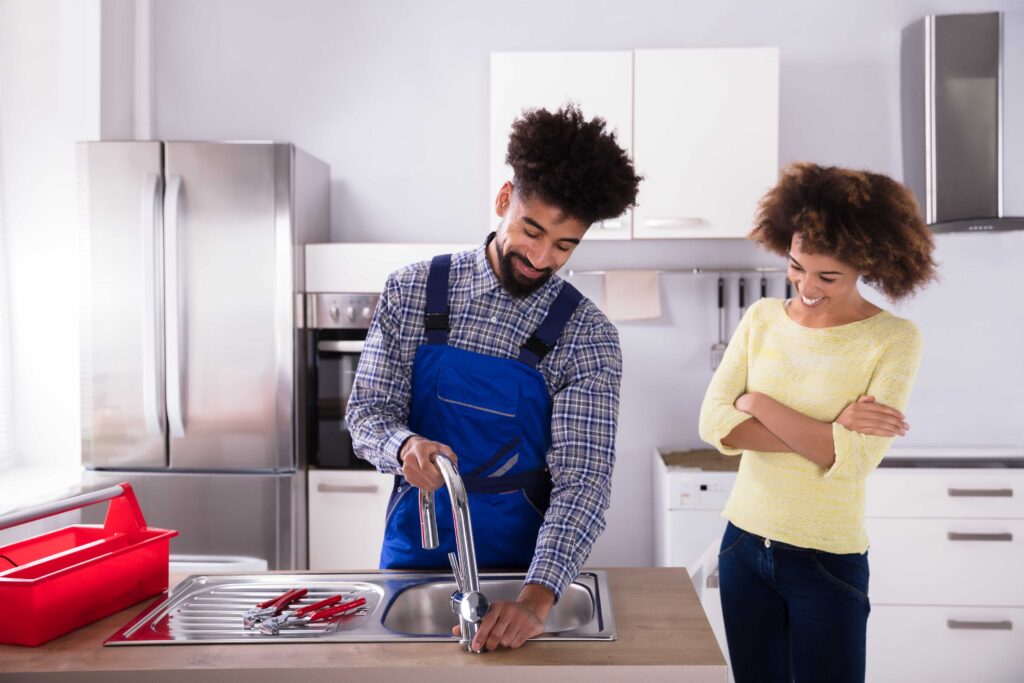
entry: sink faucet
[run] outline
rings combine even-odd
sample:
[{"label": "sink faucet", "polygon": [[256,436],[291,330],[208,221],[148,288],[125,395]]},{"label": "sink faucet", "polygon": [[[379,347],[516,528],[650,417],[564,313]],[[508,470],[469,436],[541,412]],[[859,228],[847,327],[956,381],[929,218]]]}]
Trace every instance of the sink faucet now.
[{"label": "sink faucet", "polygon": [[[489,609],[489,600],[480,592],[479,580],[468,499],[462,479],[449,457],[436,453],[434,460],[444,480],[450,496],[458,554],[452,553],[448,554],[458,588],[453,594],[451,600],[453,612],[459,616],[461,632],[460,645],[467,651],[471,651],[471,645],[478,629],[478,625]],[[419,489],[419,505],[421,532],[421,544],[424,549],[432,549],[438,547],[438,537],[434,492]]]}]

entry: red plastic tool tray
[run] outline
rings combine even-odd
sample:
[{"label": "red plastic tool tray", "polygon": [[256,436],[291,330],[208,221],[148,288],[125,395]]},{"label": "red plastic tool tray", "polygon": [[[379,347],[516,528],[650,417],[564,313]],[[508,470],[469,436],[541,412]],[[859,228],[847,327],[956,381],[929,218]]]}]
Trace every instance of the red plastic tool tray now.
[{"label": "red plastic tool tray", "polygon": [[0,601],[6,618],[0,620],[0,643],[36,646],[165,591],[168,586],[169,541],[178,531],[148,527],[130,485],[124,484],[20,513],[12,518],[0,519],[0,528],[13,526],[106,500],[110,503],[103,525],[75,525],[0,547]]}]

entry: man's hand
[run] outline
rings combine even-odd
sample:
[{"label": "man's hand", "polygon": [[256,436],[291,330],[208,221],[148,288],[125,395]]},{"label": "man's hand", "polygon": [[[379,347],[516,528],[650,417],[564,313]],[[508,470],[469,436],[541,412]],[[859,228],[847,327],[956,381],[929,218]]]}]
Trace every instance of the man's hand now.
[{"label": "man's hand", "polygon": [[891,407],[876,402],[873,396],[862,396],[856,402],[852,403],[845,408],[835,421],[847,429],[861,434],[888,437],[904,436],[910,425],[904,421],[905,417],[901,412]]},{"label": "man's hand", "polygon": [[[471,646],[473,652],[492,651],[500,647],[514,649],[523,645],[528,639],[542,634],[547,615],[555,600],[554,593],[547,588],[536,584],[526,584],[516,602],[495,601],[481,623]],[[452,633],[457,637],[461,635],[460,626],[455,626]]]},{"label": "man's hand", "polygon": [[412,436],[403,444],[399,454],[403,475],[408,482],[413,486],[428,492],[440,488],[444,483],[443,478],[433,459],[436,454],[444,454],[451,460],[453,465],[457,465],[457,457],[449,446],[438,442],[432,441],[420,436]]}]

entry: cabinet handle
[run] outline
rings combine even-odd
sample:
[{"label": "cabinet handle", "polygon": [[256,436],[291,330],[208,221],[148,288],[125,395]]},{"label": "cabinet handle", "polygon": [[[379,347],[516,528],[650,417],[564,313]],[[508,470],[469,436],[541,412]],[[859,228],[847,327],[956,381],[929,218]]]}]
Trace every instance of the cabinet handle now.
[{"label": "cabinet handle", "polygon": [[708,221],[699,217],[677,217],[675,218],[659,218],[645,219],[643,223],[645,227],[654,228],[682,228],[701,227],[707,225]]},{"label": "cabinet handle", "polygon": [[623,224],[621,220],[604,220],[599,223],[597,227],[601,229],[617,229],[621,228]]},{"label": "cabinet handle", "polygon": [[948,497],[1013,497],[1013,489],[970,489],[948,488]]},{"label": "cabinet handle", "polygon": [[322,493],[377,493],[380,487],[376,485],[339,485],[335,484],[319,483],[317,486],[317,492]]},{"label": "cabinet handle", "polygon": [[364,341],[360,340],[320,340],[317,345],[318,351],[345,353],[362,353],[364,346]]},{"label": "cabinet handle", "polygon": [[987,621],[971,621],[951,619],[947,619],[947,628],[953,630],[1012,630],[1013,626],[1011,620]]},{"label": "cabinet handle", "polygon": [[1008,532],[1000,533],[971,533],[947,532],[947,538],[951,541],[1004,541],[1013,542],[1013,534]]}]

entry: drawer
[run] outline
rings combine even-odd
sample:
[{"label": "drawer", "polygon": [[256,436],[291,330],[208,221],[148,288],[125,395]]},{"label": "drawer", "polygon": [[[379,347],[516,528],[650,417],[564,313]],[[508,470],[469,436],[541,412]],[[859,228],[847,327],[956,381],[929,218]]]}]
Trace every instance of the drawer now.
[{"label": "drawer", "polygon": [[955,517],[1024,519],[1024,470],[952,470],[878,469],[867,480],[866,508],[865,513],[867,517]]},{"label": "drawer", "polygon": [[934,519],[866,519],[866,527],[870,542],[870,596],[873,604],[1024,605],[1024,520]]},{"label": "drawer", "polygon": [[372,471],[310,470],[308,474],[308,505],[309,569],[315,570],[356,569],[366,570],[378,568],[383,537],[386,508],[395,478]]},{"label": "drawer", "polygon": [[879,606],[873,607],[868,620],[866,680],[875,683],[905,683],[909,681],[926,681],[930,683],[963,683],[969,681],[992,683],[1018,683],[1024,679],[1024,608],[972,608]]}]

